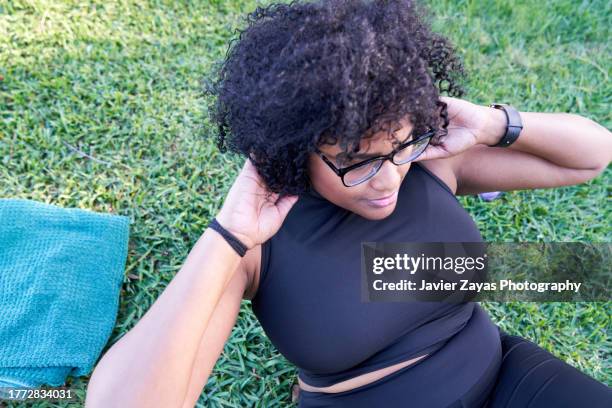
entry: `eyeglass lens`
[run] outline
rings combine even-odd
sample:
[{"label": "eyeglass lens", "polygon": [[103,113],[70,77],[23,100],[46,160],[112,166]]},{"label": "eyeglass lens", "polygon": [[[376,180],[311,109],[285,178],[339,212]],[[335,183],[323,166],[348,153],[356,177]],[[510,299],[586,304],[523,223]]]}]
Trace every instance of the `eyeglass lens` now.
[{"label": "eyeglass lens", "polygon": [[[384,159],[379,159],[366,164],[351,170],[344,175],[344,180],[345,184],[352,186],[363,182],[375,175],[383,164]],[[407,163],[418,157],[425,149],[430,138],[424,138],[416,143],[408,146],[399,151],[394,155],[393,160],[395,164],[399,165]]]}]

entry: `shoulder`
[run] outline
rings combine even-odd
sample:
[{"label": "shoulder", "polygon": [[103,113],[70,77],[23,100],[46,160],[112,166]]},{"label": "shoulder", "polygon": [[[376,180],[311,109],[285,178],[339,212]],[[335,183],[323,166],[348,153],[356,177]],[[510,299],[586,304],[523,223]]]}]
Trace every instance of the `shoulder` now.
[{"label": "shoulder", "polygon": [[456,171],[460,157],[456,156],[446,158],[420,161],[418,163],[427,171],[431,173],[447,186],[453,194],[456,194],[457,188],[457,171]]}]

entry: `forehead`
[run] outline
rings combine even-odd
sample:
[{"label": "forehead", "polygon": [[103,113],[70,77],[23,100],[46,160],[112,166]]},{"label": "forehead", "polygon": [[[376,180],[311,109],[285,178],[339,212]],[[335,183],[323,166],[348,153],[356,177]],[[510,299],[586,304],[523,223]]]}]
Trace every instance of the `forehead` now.
[{"label": "forehead", "polygon": [[[408,118],[402,118],[399,124],[400,128],[396,127],[395,131],[389,126],[373,135],[369,138],[361,138],[359,152],[363,154],[372,152],[373,153],[385,153],[391,150],[391,143],[394,134],[397,139],[401,141],[405,140],[411,133],[413,126]],[[321,151],[333,157],[335,155],[343,152],[339,143],[332,145],[327,144],[319,147]]]}]

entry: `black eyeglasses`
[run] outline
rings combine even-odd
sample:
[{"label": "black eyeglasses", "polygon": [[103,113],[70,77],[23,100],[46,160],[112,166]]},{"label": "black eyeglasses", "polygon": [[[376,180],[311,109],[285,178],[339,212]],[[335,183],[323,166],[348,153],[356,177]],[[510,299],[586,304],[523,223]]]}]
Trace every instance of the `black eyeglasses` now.
[{"label": "black eyeglasses", "polygon": [[380,169],[385,160],[390,160],[396,165],[405,164],[414,160],[423,153],[429,144],[431,139],[435,134],[436,130],[431,130],[405,143],[404,143],[387,155],[376,156],[343,168],[338,168],[316,147],[316,151],[322,159],[342,180],[343,184],[347,187],[355,186],[366,181],[374,176]]}]

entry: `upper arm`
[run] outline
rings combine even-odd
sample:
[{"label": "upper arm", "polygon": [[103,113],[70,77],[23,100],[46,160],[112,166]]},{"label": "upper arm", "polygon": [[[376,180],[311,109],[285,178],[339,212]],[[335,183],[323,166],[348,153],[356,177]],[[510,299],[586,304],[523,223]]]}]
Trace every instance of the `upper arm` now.
[{"label": "upper arm", "polygon": [[506,148],[493,148],[479,144],[451,158],[450,163],[456,178],[457,186],[456,195],[476,194],[493,191],[506,191],[528,189],[547,188],[579,184],[587,181],[599,175],[602,170],[573,169],[562,167],[537,156],[520,151]]},{"label": "upper arm", "polygon": [[200,342],[196,357],[193,363],[192,372],[182,408],[193,408],[203,391],[209,377],[222,351],[227,340],[230,336],[237,319],[243,297],[249,288],[249,279],[244,255],[243,259],[215,308]]}]

